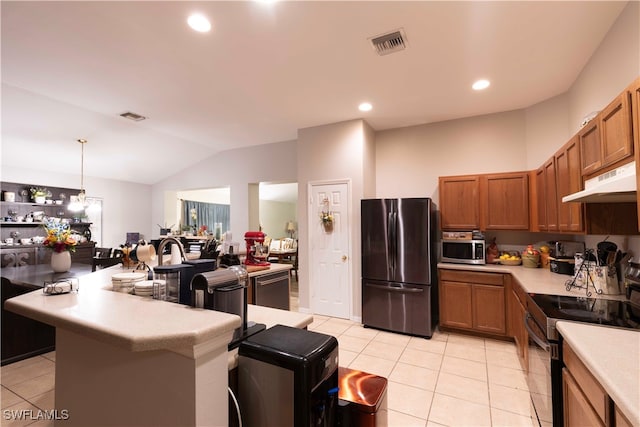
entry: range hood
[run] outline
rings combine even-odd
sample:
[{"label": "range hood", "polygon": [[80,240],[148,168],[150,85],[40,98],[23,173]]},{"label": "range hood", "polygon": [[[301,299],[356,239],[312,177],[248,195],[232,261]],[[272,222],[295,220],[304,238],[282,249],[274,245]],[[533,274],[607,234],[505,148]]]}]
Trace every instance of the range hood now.
[{"label": "range hood", "polygon": [[562,202],[606,203],[617,202],[637,202],[636,163],[634,161],[585,181],[585,190],[568,195],[562,198]]}]

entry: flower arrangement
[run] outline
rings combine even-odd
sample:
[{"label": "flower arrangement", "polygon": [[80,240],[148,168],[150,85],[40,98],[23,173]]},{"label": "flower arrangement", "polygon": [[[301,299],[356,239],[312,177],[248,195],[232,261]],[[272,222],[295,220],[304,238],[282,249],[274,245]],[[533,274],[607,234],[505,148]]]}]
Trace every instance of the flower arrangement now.
[{"label": "flower arrangement", "polygon": [[46,188],[40,187],[34,187],[30,188],[30,191],[32,198],[39,197],[45,197],[48,195],[48,191]]},{"label": "flower arrangement", "polygon": [[69,224],[57,223],[52,221],[48,221],[43,226],[47,234],[42,246],[52,249],[54,252],[59,253],[66,251],[75,252],[77,241],[71,237],[71,230]]},{"label": "flower arrangement", "polygon": [[205,236],[207,233],[207,229],[208,229],[207,225],[203,225],[199,227],[198,232],[198,236]]},{"label": "flower arrangement", "polygon": [[325,211],[323,210],[320,214],[320,218],[323,225],[326,226],[331,226],[334,220],[333,215],[331,211]]}]

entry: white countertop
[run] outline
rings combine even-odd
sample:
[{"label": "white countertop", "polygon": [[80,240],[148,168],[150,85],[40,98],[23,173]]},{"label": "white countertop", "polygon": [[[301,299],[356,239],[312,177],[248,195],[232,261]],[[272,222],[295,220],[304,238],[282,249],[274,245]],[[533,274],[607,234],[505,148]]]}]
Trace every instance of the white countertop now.
[{"label": "white countertop", "polygon": [[[571,280],[572,276],[554,273],[548,269],[536,268],[528,268],[521,266],[509,266],[493,264],[489,265],[474,265],[443,263],[438,263],[437,267],[441,269],[447,269],[501,273],[510,273],[520,284],[526,292],[531,293],[556,295],[585,296],[586,292],[585,289],[572,288],[571,290],[566,290],[566,282]],[[592,297],[617,300],[622,300],[626,299],[624,295],[600,294],[596,294],[591,287]]]},{"label": "white countertop", "polygon": [[292,264],[280,263],[271,263],[268,269],[251,272],[247,273],[249,277],[254,277],[262,275],[267,274],[283,271],[291,270],[294,266]]},{"label": "white countertop", "polygon": [[603,387],[632,425],[640,426],[640,332],[636,331],[600,326],[595,326],[582,323],[559,321],[555,325],[564,338],[585,365]]}]

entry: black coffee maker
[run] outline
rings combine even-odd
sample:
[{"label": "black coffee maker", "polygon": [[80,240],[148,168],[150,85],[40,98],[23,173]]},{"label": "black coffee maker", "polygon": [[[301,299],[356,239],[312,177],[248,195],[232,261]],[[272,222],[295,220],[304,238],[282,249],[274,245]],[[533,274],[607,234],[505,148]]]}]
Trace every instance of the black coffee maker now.
[{"label": "black coffee maker", "polygon": [[246,269],[241,266],[232,266],[228,268],[223,268],[208,272],[196,274],[191,281],[191,307],[215,310],[237,315],[241,317],[241,326],[235,330],[233,338],[229,346],[229,350],[238,347],[241,341],[252,335],[265,329],[265,325],[247,321],[247,297],[248,275]]}]

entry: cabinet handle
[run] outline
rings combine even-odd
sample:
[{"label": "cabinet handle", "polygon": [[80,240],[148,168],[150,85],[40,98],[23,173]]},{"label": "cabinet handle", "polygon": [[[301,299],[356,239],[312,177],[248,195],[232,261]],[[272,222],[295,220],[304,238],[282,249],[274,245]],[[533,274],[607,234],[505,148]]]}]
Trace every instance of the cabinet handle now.
[{"label": "cabinet handle", "polygon": [[424,289],[418,288],[406,288],[386,286],[382,285],[370,284],[365,284],[366,287],[369,287],[389,292],[410,293],[422,293]]}]

